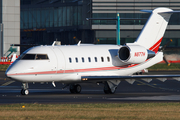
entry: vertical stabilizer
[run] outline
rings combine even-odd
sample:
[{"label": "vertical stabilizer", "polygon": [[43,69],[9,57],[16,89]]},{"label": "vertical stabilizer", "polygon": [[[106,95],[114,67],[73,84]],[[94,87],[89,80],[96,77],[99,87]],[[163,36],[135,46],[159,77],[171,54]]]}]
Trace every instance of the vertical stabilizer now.
[{"label": "vertical stabilizer", "polygon": [[151,15],[148,20],[138,37],[135,43],[145,47],[145,48],[153,51],[156,52],[158,51],[160,45],[164,34],[169,21],[170,17],[173,12],[174,11],[168,8],[157,8],[152,11],[148,10],[144,10],[144,12],[151,12]]}]

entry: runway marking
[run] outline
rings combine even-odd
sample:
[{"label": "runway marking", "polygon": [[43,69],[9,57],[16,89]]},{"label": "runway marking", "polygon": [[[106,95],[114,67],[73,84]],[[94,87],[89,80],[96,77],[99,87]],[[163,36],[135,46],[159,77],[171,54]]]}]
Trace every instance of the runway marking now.
[{"label": "runway marking", "polygon": [[[149,85],[145,83],[140,83],[142,84],[136,84],[139,85]],[[154,85],[158,85],[156,84],[151,84]],[[138,80],[138,82],[139,82],[139,81]]]},{"label": "runway marking", "polygon": [[2,86],[6,86],[10,84],[16,82],[14,81],[11,81],[7,82],[1,85]]},{"label": "runway marking", "polygon": [[120,98],[108,98],[108,100],[149,100],[153,101],[156,100],[154,101],[159,100],[163,101],[164,99],[164,101],[171,100],[180,100],[180,95],[169,95],[167,96],[152,96],[144,97],[146,96],[138,97],[134,97]]},{"label": "runway marking", "polygon": [[152,85],[147,83],[141,82],[143,81],[135,80],[141,84],[136,84],[139,85],[146,85],[150,87],[164,90],[174,91],[174,89],[165,88],[153,86],[158,84],[154,84]]},{"label": "runway marking", "polygon": [[136,84],[139,85],[148,85],[144,83],[145,84],[141,83],[143,84]]}]

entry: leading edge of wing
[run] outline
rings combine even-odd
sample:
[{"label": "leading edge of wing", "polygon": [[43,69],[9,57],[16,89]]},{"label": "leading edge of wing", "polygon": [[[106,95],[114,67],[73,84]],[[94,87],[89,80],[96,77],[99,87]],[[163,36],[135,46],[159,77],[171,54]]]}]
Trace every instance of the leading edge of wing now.
[{"label": "leading edge of wing", "polygon": [[130,75],[128,76],[81,76],[81,80],[84,81],[103,81],[112,80],[116,80],[131,79],[144,79],[147,78],[145,79],[149,78],[153,79],[154,77],[154,79],[159,78],[171,78],[175,79],[179,78],[180,80],[180,75]]}]

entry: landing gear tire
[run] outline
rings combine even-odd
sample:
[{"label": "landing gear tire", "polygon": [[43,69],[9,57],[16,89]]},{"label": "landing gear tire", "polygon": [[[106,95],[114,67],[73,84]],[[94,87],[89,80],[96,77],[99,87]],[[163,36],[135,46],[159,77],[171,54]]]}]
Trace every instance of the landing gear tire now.
[{"label": "landing gear tire", "polygon": [[22,89],[21,92],[22,95],[28,95],[29,94],[29,90],[27,89]]},{"label": "landing gear tire", "polygon": [[75,84],[75,91],[76,93],[80,93],[81,91],[81,87],[78,83],[76,86]]},{"label": "landing gear tire", "polygon": [[73,84],[71,84],[69,88],[69,89],[71,93],[75,93],[75,85]]},{"label": "landing gear tire", "polygon": [[104,88],[104,93],[107,94],[114,94],[116,90],[112,92],[111,89],[105,90]]},{"label": "landing gear tire", "polygon": [[28,91],[29,86],[28,88],[28,83],[22,83],[23,86],[22,87],[21,94],[24,95],[28,95],[29,93],[29,89]]},{"label": "landing gear tire", "polygon": [[80,93],[81,91],[81,86],[78,84],[71,84],[70,87],[70,92],[73,93]]}]

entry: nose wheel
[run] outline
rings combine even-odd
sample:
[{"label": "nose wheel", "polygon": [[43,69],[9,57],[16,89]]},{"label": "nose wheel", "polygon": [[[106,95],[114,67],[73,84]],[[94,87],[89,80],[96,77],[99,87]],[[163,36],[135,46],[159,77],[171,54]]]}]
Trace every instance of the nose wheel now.
[{"label": "nose wheel", "polygon": [[22,89],[21,92],[22,95],[28,95],[29,94],[29,90],[27,89]]},{"label": "nose wheel", "polygon": [[21,83],[23,84],[21,92],[21,95],[28,95],[29,93],[28,87],[28,83]]},{"label": "nose wheel", "polygon": [[80,93],[81,91],[81,86],[78,84],[71,84],[69,88],[70,92],[73,93]]}]

